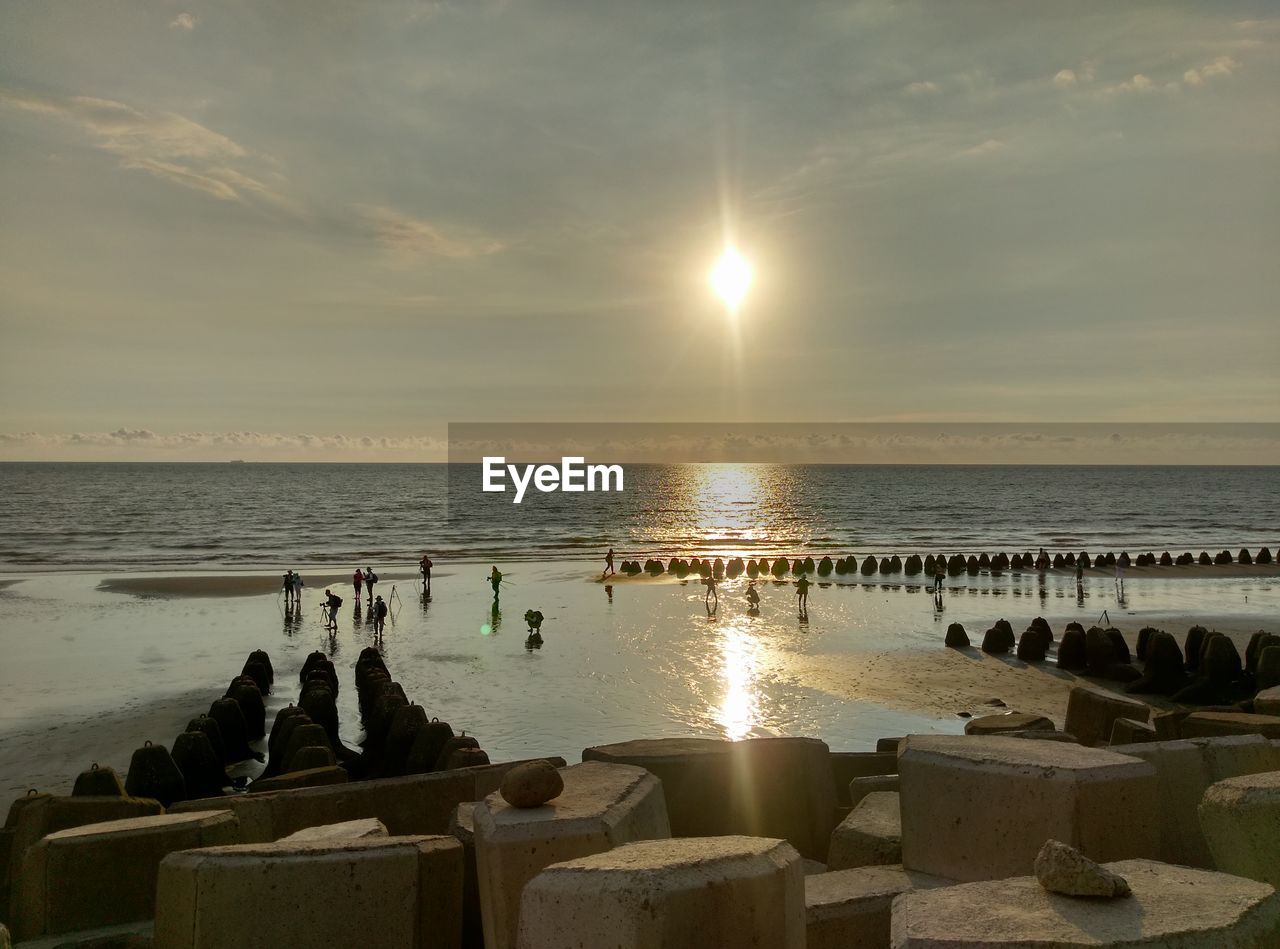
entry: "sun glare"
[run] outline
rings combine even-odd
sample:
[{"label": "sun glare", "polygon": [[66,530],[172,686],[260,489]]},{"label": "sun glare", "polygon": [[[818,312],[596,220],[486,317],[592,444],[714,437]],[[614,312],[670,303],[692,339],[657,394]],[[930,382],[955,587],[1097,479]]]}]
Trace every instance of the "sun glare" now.
[{"label": "sun glare", "polygon": [[714,291],[723,301],[730,312],[736,312],[744,299],[752,283],[752,269],[750,264],[734,247],[728,246],[710,274],[710,284]]}]

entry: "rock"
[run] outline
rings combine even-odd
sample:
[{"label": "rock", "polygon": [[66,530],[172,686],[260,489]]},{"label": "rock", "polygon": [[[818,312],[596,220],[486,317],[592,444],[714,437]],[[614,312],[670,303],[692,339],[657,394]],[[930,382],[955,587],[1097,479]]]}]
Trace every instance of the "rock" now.
[{"label": "rock", "polygon": [[1047,652],[1047,644],[1042,631],[1034,628],[1028,628],[1019,638],[1016,655],[1018,659],[1027,662],[1041,662],[1045,660]]},{"label": "rock", "polygon": [[1015,643],[1012,631],[997,624],[988,630],[984,636],[982,647],[982,651],[989,654],[1005,654],[1015,647]]},{"label": "rock", "polygon": [[1186,667],[1189,672],[1196,672],[1204,639],[1208,634],[1208,630],[1204,626],[1195,625],[1190,628],[1184,641],[1184,651],[1186,658]]},{"label": "rock", "polygon": [[1123,897],[1131,895],[1130,887],[1123,877],[1107,869],[1085,856],[1075,848],[1053,839],[1046,842],[1035,859],[1034,869],[1037,880],[1045,890],[1069,896],[1084,897]]},{"label": "rock", "polygon": [[1272,563],[1272,554],[1268,547],[1264,547],[1259,550],[1257,555],[1254,559],[1256,564],[1266,565]]},{"label": "rock", "polygon": [[1086,641],[1086,633],[1076,623],[1067,627],[1059,644],[1057,655],[1057,664],[1059,668],[1073,672],[1085,670],[1087,664]]},{"label": "rock", "polygon": [[1122,634],[1118,629],[1112,628],[1107,628],[1104,632],[1111,641],[1118,662],[1125,663],[1131,662],[1131,655],[1127,643]]},{"label": "rock", "polygon": [[1126,692],[1137,694],[1171,695],[1187,684],[1182,653],[1174,637],[1169,633],[1158,630],[1152,630],[1145,644],[1145,657],[1142,676],[1127,687]]},{"label": "rock", "polygon": [[963,626],[959,623],[951,623],[948,627],[945,640],[945,646],[952,648],[964,648],[970,645],[969,639]]},{"label": "rock", "polygon": [[501,796],[508,804],[518,808],[531,808],[538,807],[557,797],[564,789],[564,782],[558,770],[547,760],[537,760],[518,765],[507,772],[502,781],[500,789]]}]

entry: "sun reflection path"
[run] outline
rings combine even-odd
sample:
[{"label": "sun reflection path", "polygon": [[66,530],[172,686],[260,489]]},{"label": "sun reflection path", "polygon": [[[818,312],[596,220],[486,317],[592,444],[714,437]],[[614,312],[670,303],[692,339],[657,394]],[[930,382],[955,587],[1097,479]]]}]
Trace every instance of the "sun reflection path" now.
[{"label": "sun reflection path", "polygon": [[730,624],[720,628],[721,675],[724,685],[724,694],[716,713],[716,720],[729,740],[740,740],[753,733],[762,720],[761,695],[758,683],[758,670],[760,655],[760,646],[755,636],[745,627],[735,624]]}]

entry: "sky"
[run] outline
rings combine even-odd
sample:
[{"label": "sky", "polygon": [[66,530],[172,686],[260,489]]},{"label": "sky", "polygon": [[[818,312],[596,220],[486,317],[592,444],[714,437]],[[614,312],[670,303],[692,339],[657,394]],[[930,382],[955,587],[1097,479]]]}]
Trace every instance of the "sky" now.
[{"label": "sky", "polygon": [[[757,3],[263,0],[7,0],[0,20],[0,460],[88,458],[434,460],[444,456],[448,422],[921,421],[1277,422],[1280,418],[1280,94],[1280,7],[1274,3],[934,2]],[[730,315],[708,288],[707,273],[729,241],[752,263],[755,281],[740,311]]]}]

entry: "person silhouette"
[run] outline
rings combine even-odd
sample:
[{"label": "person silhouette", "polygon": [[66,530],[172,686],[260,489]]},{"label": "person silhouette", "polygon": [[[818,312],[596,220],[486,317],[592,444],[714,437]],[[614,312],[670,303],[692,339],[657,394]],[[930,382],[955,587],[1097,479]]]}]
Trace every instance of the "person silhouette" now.
[{"label": "person silhouette", "polygon": [[606,567],[602,574],[602,579],[615,573],[616,573],[614,565],[614,551],[611,546],[606,554],[605,559]]},{"label": "person silhouette", "polygon": [[703,577],[702,582],[706,587],[706,593],[704,599],[704,603],[707,607],[708,612],[711,613],[718,609],[718,585],[714,573],[708,573]]},{"label": "person silhouette", "polygon": [[802,574],[797,582],[797,587],[796,594],[798,598],[798,602],[799,612],[803,613],[807,612],[807,599],[808,593],[811,583],[806,576]]},{"label": "person silhouette", "polygon": [[754,581],[753,580],[748,583],[745,595],[749,605],[749,612],[759,612],[760,597]]},{"label": "person silhouette", "polygon": [[424,553],[419,563],[419,569],[423,579],[423,586],[424,594],[430,594],[431,582],[431,571],[433,563],[427,554]]},{"label": "person silhouette", "polygon": [[388,611],[388,607],[386,603],[379,594],[371,608],[374,618],[374,629],[376,634],[381,635],[385,627],[385,621]]},{"label": "person silhouette", "polygon": [[491,569],[489,579],[493,592],[494,599],[497,600],[500,595],[500,588],[503,578],[502,574],[494,564]]}]

